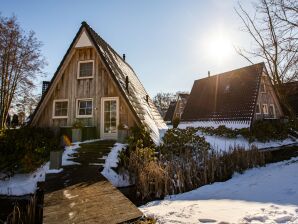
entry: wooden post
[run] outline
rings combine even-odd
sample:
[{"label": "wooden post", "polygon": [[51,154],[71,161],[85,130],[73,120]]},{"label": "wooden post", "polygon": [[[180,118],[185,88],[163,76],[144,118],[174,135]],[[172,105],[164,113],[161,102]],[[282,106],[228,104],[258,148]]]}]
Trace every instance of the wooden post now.
[{"label": "wooden post", "polygon": [[57,151],[51,151],[50,154],[50,170],[53,169],[60,169],[62,165],[62,157],[63,151],[61,150]]}]

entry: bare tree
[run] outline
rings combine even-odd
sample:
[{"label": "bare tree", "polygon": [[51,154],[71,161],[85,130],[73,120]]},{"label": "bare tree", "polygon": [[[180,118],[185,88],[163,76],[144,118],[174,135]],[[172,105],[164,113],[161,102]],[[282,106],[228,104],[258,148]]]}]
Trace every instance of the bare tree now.
[{"label": "bare tree", "polygon": [[153,101],[160,113],[162,117],[164,116],[170,104],[170,102],[176,99],[176,94],[170,93],[165,93],[159,92],[161,93],[158,93],[154,96]]},{"label": "bare tree", "polygon": [[8,111],[13,101],[17,101],[19,97],[31,93],[35,86],[34,81],[37,78],[38,74],[42,74],[41,71],[45,63],[45,61],[40,52],[41,44],[36,38],[33,31],[26,33],[23,31],[14,16],[9,18],[0,16],[0,129],[5,128],[5,123],[8,113]]},{"label": "bare tree", "polygon": [[234,9],[242,21],[244,26],[243,30],[249,34],[253,41],[254,45],[250,50],[237,48],[237,51],[240,55],[252,63],[252,59],[255,58],[262,59],[265,63],[270,77],[276,89],[282,104],[289,114],[292,114],[292,110],[287,101],[281,87],[283,83],[297,80],[298,76],[297,67],[298,51],[297,33],[293,27],[289,28],[289,25],[285,26],[286,20],[289,21],[295,20],[296,14],[289,14],[286,8],[284,8],[285,12],[281,12],[282,3],[286,2],[290,4],[292,0],[258,0],[258,4],[254,4],[255,14],[251,16],[243,7],[239,2],[238,8]]},{"label": "bare tree", "polygon": [[276,13],[275,15],[279,20],[284,22],[284,25],[288,26],[287,28],[293,29],[297,29],[298,27],[298,4],[297,0],[271,0],[270,3],[270,4],[272,7],[276,7]]}]

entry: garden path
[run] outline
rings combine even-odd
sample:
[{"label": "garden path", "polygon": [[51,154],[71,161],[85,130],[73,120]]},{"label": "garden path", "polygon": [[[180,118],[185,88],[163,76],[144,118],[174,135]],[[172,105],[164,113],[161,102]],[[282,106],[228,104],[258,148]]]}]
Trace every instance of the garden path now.
[{"label": "garden path", "polygon": [[104,177],[99,173],[103,168],[104,161],[107,155],[110,151],[115,142],[111,141],[98,141],[96,142],[81,144],[80,147],[72,160],[80,164],[63,167],[62,173],[52,174],[47,174],[45,188],[43,218],[43,223],[47,224],[56,223],[110,223],[108,224],[127,222],[125,221],[134,220],[142,216],[141,211]]}]

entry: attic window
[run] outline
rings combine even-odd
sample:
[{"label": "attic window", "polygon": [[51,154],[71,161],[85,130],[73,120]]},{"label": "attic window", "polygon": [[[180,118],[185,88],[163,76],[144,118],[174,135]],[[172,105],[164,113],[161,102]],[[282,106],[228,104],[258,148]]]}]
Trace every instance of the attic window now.
[{"label": "attic window", "polygon": [[263,81],[261,81],[260,92],[262,93],[266,93],[266,89],[265,82]]},{"label": "attic window", "polygon": [[225,93],[229,93],[230,91],[230,85],[228,85],[230,84],[226,85],[224,91]]},{"label": "attic window", "polygon": [[93,78],[94,74],[94,61],[92,60],[88,60],[84,61],[79,61],[78,66],[78,73],[77,78],[80,79]]}]

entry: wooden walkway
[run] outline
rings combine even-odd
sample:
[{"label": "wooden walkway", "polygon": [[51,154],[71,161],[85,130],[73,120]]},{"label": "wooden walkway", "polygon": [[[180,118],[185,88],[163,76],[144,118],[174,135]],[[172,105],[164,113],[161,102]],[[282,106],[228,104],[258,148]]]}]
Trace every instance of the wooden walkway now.
[{"label": "wooden walkway", "polygon": [[143,215],[137,207],[130,201],[116,188],[99,173],[103,166],[94,164],[102,163],[105,161],[101,157],[109,152],[113,142],[103,141],[93,143],[85,144],[79,149],[73,160],[82,164],[63,167],[63,172],[56,174],[48,174],[46,177],[44,202],[43,223],[49,224],[54,223],[64,224],[73,223],[96,223],[115,224],[137,219]]}]

